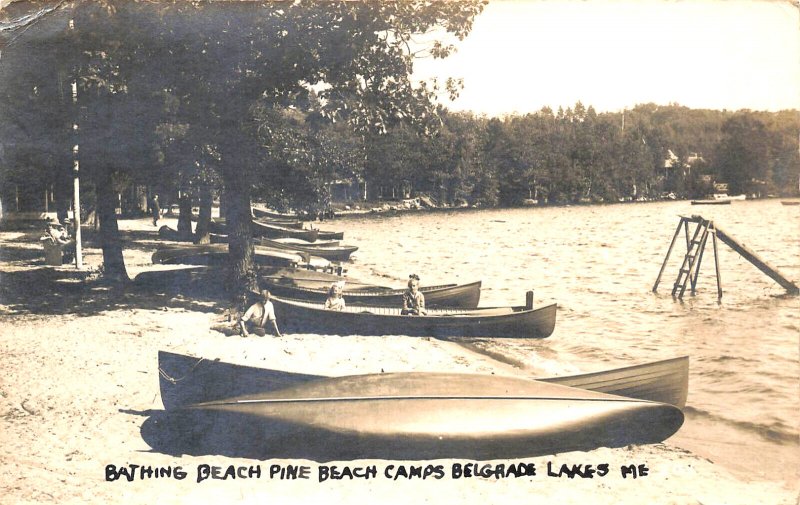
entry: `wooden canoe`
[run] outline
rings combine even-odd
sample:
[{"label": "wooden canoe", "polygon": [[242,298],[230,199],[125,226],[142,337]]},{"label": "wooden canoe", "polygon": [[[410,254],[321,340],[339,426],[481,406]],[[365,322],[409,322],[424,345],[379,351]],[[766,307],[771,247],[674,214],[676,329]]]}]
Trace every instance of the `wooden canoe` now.
[{"label": "wooden canoe", "polygon": [[319,230],[311,229],[307,230],[303,229],[295,229],[266,223],[259,221],[252,221],[253,236],[257,237],[278,238],[295,238],[305,240],[309,242],[313,242],[317,240],[319,234]]},{"label": "wooden canoe", "polygon": [[[169,264],[217,265],[226,263],[228,255],[228,246],[224,244],[191,244],[158,248],[153,254],[152,263]],[[254,251],[254,261],[257,265],[272,266],[295,266],[309,264],[316,268],[326,268],[330,266],[330,262],[322,258],[314,257],[305,257],[299,254],[260,246],[255,246]]]},{"label": "wooden canoe", "polygon": [[342,281],[346,282],[345,286],[351,289],[375,291],[382,290],[392,290],[390,287],[376,285],[339,274],[298,268],[275,268],[265,267],[259,269],[258,274],[261,281],[267,285],[278,284],[284,286],[318,290],[323,289],[329,289],[332,283]]},{"label": "wooden canoe", "polygon": [[[481,281],[460,285],[452,284],[433,286],[426,286],[418,288],[425,295],[426,308],[451,308],[476,309],[480,300]],[[339,279],[345,282],[343,294],[347,305],[360,306],[393,307],[402,307],[402,295],[405,289],[381,289],[357,287],[352,287],[346,279]],[[267,286],[276,296],[313,302],[324,303],[327,297],[330,284],[321,284],[311,287],[301,287],[284,282],[265,280]]]},{"label": "wooden canoe", "polygon": [[490,459],[510,454],[550,454],[576,450],[661,442],[676,432],[685,420],[682,411],[671,405],[628,398],[526,379],[491,375],[445,373],[388,373],[319,379],[273,391],[195,404],[186,409],[245,415],[251,423],[266,422],[287,423],[313,432],[355,437],[362,442],[379,445],[386,442],[417,447],[434,447],[444,453],[472,449],[483,458]]},{"label": "wooden canoe", "polygon": [[358,250],[358,246],[341,246],[319,245],[315,242],[313,243],[309,242],[301,243],[300,239],[295,239],[290,243],[284,242],[279,239],[274,240],[263,237],[259,240],[261,245],[277,249],[291,251],[298,251],[318,256],[333,261],[347,261],[350,257],[352,253]]},{"label": "wooden canoe", "polygon": [[252,214],[257,218],[265,218],[283,220],[300,220],[300,216],[296,214],[292,213],[282,213],[275,211],[271,211],[254,207],[252,207]]},{"label": "wooden canoe", "polygon": [[527,306],[467,309],[431,309],[426,316],[401,315],[400,308],[374,307],[348,307],[342,311],[325,310],[322,304],[291,299],[272,297],[276,315],[282,328],[299,332],[311,332],[340,335],[399,335],[441,337],[539,338],[545,338],[553,334],[556,318],[556,304],[535,309]]},{"label": "wooden canoe", "polygon": [[267,239],[262,237],[262,241],[267,241],[270,243],[275,242],[287,245],[299,245],[309,247],[337,247],[342,245],[340,240],[320,240],[319,238],[314,242],[309,242],[303,239],[291,238],[287,238]]},{"label": "wooden canoe", "polygon": [[[281,242],[285,245],[295,244],[318,247],[336,247],[340,246],[340,242],[337,240],[318,240],[312,243],[301,239],[291,238],[265,239],[263,237],[254,239],[254,245],[265,245],[267,240]],[[224,234],[210,233],[209,235],[211,243],[228,243],[228,236]]]},{"label": "wooden canoe", "polygon": [[[328,377],[319,375],[300,374],[224,362],[217,359],[206,359],[163,351],[158,351],[161,398],[165,408],[170,409],[219,399],[272,391]],[[685,406],[688,383],[688,356],[579,375],[538,378],[536,380],[648,401],[672,404],[680,408]]]},{"label": "wooden canoe", "polygon": [[537,380],[563,385],[634,398],[644,399],[674,405],[681,408],[685,406],[688,393],[688,379],[689,357],[682,357],[610,370],[565,377],[543,378]]},{"label": "wooden canoe", "polygon": [[327,240],[344,240],[344,233],[342,232],[327,231],[323,230],[315,229],[318,233],[317,238]]}]

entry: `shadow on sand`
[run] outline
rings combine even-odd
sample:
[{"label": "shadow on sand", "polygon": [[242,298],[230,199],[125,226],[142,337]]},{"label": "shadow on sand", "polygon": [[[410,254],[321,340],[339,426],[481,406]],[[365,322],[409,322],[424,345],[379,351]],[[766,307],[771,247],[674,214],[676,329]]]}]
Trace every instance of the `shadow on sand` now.
[{"label": "shadow on sand", "polygon": [[[222,307],[227,307],[223,284],[219,272],[209,275],[156,272],[137,282],[109,283],[95,273],[76,271],[69,266],[55,267],[45,265],[42,249],[38,242],[42,230],[32,229],[14,238],[13,242],[4,242],[0,248],[0,260],[19,269],[0,270],[0,301],[6,313],[44,315],[75,314],[85,316],[111,310],[145,309],[158,310],[177,308],[202,312],[211,312]],[[161,242],[155,229],[151,231],[120,231],[120,237],[126,249],[152,250]],[[89,228],[84,234],[84,243],[87,247],[99,247],[97,233]]]}]

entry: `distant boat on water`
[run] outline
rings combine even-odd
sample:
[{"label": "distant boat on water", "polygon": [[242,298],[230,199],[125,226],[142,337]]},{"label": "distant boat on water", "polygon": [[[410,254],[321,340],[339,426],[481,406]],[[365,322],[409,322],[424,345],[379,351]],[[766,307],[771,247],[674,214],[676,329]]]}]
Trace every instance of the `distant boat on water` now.
[{"label": "distant boat on water", "polygon": [[711,199],[706,199],[702,200],[692,200],[691,203],[693,205],[727,205],[731,204],[731,200]]},{"label": "distant boat on water", "polygon": [[708,198],[700,200],[692,200],[690,204],[697,205],[722,205],[729,204],[733,201],[741,201],[746,200],[746,195],[742,194],[733,196],[730,196],[725,193],[717,193],[712,195]]}]

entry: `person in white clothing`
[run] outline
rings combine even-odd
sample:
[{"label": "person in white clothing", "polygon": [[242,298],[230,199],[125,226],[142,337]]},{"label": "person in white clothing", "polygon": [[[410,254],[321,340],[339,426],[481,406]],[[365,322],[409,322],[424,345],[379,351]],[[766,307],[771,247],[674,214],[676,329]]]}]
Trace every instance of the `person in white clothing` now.
[{"label": "person in white clothing", "polygon": [[283,337],[278,328],[273,304],[270,300],[270,292],[267,290],[261,290],[261,299],[249,307],[239,320],[239,327],[242,337],[249,337],[249,330],[262,337],[266,334],[265,329],[267,323],[270,323],[277,337]]},{"label": "person in white clothing", "polygon": [[330,310],[341,311],[345,309],[345,303],[344,299],[342,295],[343,288],[342,287],[342,283],[336,282],[331,285],[324,307],[325,309]]}]

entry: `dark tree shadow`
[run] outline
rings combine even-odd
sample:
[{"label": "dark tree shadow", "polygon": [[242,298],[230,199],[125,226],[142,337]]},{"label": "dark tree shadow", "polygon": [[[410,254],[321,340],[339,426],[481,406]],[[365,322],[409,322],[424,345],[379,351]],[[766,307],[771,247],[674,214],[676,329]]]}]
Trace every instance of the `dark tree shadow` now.
[{"label": "dark tree shadow", "polygon": [[[5,241],[0,248],[0,260],[20,270],[9,268],[5,271],[0,270],[0,304],[4,305],[5,312],[15,314],[76,314],[84,316],[110,310],[149,309],[160,310],[174,308],[203,312],[213,312],[228,305],[220,270],[212,272],[146,272],[134,281],[118,284],[106,282],[99,274],[74,270],[68,266],[54,267],[45,264],[43,249],[39,242],[45,228],[40,224],[21,229],[13,242]],[[159,237],[158,228],[151,230],[123,230],[118,233],[125,249],[133,249],[150,252],[156,250],[160,244],[175,243]],[[86,248],[101,248],[99,230],[86,226],[82,230],[82,240]]]}]

